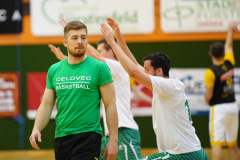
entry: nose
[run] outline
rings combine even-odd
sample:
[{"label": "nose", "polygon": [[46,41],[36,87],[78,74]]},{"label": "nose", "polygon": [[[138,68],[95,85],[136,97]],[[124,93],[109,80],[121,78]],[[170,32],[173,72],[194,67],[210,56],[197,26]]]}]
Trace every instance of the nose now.
[{"label": "nose", "polygon": [[82,39],[80,38],[78,38],[77,42],[78,44],[82,44]]}]

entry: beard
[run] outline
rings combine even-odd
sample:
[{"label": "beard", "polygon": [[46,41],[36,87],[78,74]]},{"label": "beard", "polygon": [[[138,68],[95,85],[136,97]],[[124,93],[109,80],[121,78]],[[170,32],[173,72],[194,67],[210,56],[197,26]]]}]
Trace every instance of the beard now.
[{"label": "beard", "polygon": [[67,51],[70,53],[68,54],[70,54],[74,57],[81,57],[85,55],[85,53],[86,49],[85,49],[80,52],[76,52],[72,50]]}]

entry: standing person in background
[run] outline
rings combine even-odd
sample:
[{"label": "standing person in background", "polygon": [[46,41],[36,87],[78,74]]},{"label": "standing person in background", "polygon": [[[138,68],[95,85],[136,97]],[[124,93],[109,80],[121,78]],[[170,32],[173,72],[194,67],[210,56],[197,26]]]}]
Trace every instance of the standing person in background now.
[{"label": "standing person in background", "polygon": [[192,120],[187,98],[184,91],[185,85],[178,79],[169,79],[170,61],[168,56],[160,52],[153,54],[151,54],[144,58],[144,68],[138,64],[135,58],[127,47],[126,45],[124,50],[122,50],[122,44],[114,42],[113,32],[115,37],[117,32],[120,32],[117,22],[110,18],[107,18],[108,24],[112,27],[113,33],[106,24],[101,24],[101,30],[108,43],[112,48],[119,61],[128,74],[153,92],[152,109],[153,127],[156,134],[158,149],[160,153],[151,155],[141,159],[146,160],[162,160],[160,159],[183,160],[189,159],[194,160],[208,160],[207,156],[201,145],[199,140],[195,132],[195,129],[192,125]]},{"label": "standing person in background", "polygon": [[[139,129],[137,124],[133,118],[133,114],[131,112],[131,98],[130,83],[129,76],[127,73],[118,61],[111,47],[107,42],[103,36],[97,42],[97,50],[92,46],[88,43],[86,53],[92,57],[96,59],[106,63],[110,69],[112,77],[113,77],[116,95],[116,107],[117,105],[119,123],[118,128],[118,146],[119,150],[118,155],[116,159],[121,160],[137,160],[142,158],[141,153],[141,142]],[[103,111],[103,119],[105,131],[105,135],[106,136],[102,137],[101,153],[102,155],[104,150],[109,140],[109,135],[108,126],[106,122],[106,118],[105,111]],[[49,45],[49,46],[58,59],[61,60],[67,57],[62,53],[60,49],[53,46],[54,45]],[[99,159],[107,159],[103,157]],[[64,25],[63,19],[62,24]]]},{"label": "standing person in background", "polygon": [[113,160],[116,158],[118,151],[117,145],[118,139],[118,132],[117,128],[118,124],[118,117],[116,108],[114,84],[108,67],[106,64],[86,55],[85,52],[88,44],[87,27],[81,21],[71,21],[64,28],[64,46],[67,47],[69,57],[53,65],[49,68],[47,78],[47,83],[43,98],[38,110],[31,136],[29,139],[32,147],[39,150],[36,140],[41,141],[41,132],[46,126],[49,121],[52,110],[56,99],[57,99],[57,108],[55,137],[54,148],[56,160],[77,160],[81,159],[86,160],[95,160],[99,158],[100,153],[102,129],[100,123],[100,104],[101,98],[105,106],[107,121],[109,128],[109,142],[106,147],[104,153],[108,155],[107,160]]},{"label": "standing person in background", "polygon": [[230,24],[228,30],[226,38],[225,47],[222,43],[218,42],[213,43],[210,47],[209,55],[211,56],[213,65],[208,69],[206,70],[205,79],[206,88],[205,99],[207,103],[211,106],[209,118],[209,130],[212,152],[212,158],[215,160],[222,160],[222,146],[228,146],[231,152],[233,159],[238,160],[240,159],[240,153],[237,145],[238,127],[239,123],[238,108],[237,104],[235,100],[234,85],[234,71],[235,61],[233,51],[233,32],[237,30],[237,26],[233,24]]}]

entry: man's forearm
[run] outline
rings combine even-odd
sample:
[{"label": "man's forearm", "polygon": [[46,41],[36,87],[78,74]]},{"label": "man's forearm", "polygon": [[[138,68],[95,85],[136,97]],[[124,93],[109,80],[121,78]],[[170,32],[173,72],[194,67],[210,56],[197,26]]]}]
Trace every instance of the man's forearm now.
[{"label": "man's forearm", "polygon": [[227,35],[226,38],[225,46],[228,47],[232,47],[233,43],[233,30],[231,24],[228,29]]},{"label": "man's forearm", "polygon": [[105,58],[101,56],[98,52],[92,45],[88,44],[87,46],[86,53],[87,55],[91,56],[91,57],[96,59],[100,61],[102,61],[106,63],[105,59],[103,59]]},{"label": "man's forearm", "polygon": [[108,105],[110,106],[106,107],[106,116],[107,124],[109,129],[109,133],[110,141],[116,141],[117,143],[118,139],[118,117],[117,110],[115,105]]},{"label": "man's forearm", "polygon": [[37,112],[37,115],[36,116],[34,125],[33,130],[36,129],[38,129],[40,132],[45,128],[49,121],[51,116],[52,110],[52,108],[51,107],[41,106],[40,106]]},{"label": "man's forearm", "polygon": [[131,59],[133,63],[138,65],[138,62],[137,61],[131,52],[127,45],[125,40],[124,39],[121,34],[119,34],[116,36],[117,42],[126,55]]}]

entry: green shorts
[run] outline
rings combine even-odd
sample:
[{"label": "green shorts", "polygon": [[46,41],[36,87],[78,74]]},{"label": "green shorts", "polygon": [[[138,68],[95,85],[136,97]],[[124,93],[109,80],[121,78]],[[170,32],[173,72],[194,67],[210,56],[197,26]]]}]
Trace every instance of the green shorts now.
[{"label": "green shorts", "polygon": [[187,153],[181,154],[171,154],[167,152],[165,152],[154,154],[151,155],[143,158],[140,160],[208,160],[207,154],[205,152],[203,148],[201,150]]},{"label": "green shorts", "polygon": [[[140,148],[141,150],[141,145],[140,134],[138,130],[134,129],[127,128],[123,127],[120,127],[118,130],[118,154],[116,160],[139,160],[141,157],[142,159]],[[107,144],[109,140],[109,137],[107,136],[103,136],[102,139],[101,150],[100,159],[98,160],[105,160],[107,159],[107,155],[103,158],[101,158],[102,155]]]}]

